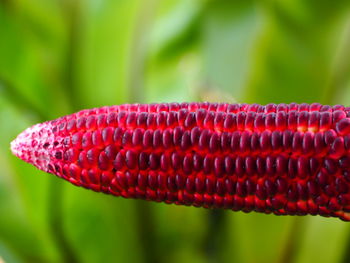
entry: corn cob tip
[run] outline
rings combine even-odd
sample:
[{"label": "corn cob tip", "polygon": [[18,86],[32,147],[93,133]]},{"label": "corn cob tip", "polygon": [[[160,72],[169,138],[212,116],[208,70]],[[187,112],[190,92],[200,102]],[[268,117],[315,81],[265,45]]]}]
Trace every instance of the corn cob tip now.
[{"label": "corn cob tip", "polygon": [[50,156],[50,149],[52,149],[53,142],[53,138],[50,125],[48,122],[44,123],[37,124],[25,130],[16,137],[11,143],[11,150],[14,155],[26,162],[32,164],[38,168],[44,171],[48,171],[48,165],[51,159]]}]

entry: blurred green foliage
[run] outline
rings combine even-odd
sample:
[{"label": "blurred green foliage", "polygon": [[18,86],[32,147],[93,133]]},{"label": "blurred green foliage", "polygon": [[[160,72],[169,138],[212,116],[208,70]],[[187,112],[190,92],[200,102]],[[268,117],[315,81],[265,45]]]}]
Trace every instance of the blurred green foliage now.
[{"label": "blurred green foliage", "polygon": [[0,0],[0,7],[0,203],[0,261],[11,262],[181,262],[201,263],[212,262],[270,263],[350,262],[350,225],[339,220],[319,217],[280,217],[253,213],[249,214],[164,205],[112,197],[75,187],[54,177],[37,170],[12,156],[9,150],[9,142],[25,128],[37,122],[55,118],[85,108],[133,102],[159,102],[200,100],[259,103],[280,102],[315,102],[350,105],[350,1],[302,0],[105,0]]}]

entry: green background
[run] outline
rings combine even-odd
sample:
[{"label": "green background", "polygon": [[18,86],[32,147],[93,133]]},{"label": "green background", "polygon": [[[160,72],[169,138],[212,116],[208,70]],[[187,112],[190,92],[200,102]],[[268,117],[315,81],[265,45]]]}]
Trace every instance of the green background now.
[{"label": "green background", "polygon": [[12,156],[8,144],[19,133],[28,126],[85,108],[133,102],[216,101],[259,103],[280,102],[315,102],[350,105],[350,2],[346,0],[329,1],[325,0],[242,0],[238,1],[208,0],[0,0],[0,241],[0,261],[11,262],[134,262],[156,263],[161,262],[202,263],[212,262],[269,263],[350,262],[350,224],[333,218],[311,217],[289,217],[183,207],[117,198],[82,189],[42,172]]}]

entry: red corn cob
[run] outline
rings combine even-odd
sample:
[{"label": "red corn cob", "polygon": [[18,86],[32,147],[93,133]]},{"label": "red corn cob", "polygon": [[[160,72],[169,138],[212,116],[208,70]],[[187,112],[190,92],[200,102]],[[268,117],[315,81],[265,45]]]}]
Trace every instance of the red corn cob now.
[{"label": "red corn cob", "polygon": [[253,211],[283,215],[317,215],[338,217],[350,221],[350,109],[340,105],[332,106],[316,104],[271,104],[264,106],[255,104],[171,103],[144,105],[140,104],[105,107],[82,111],[51,121],[35,125],[21,133],[11,144],[12,152],[18,157],[42,170],[56,175],[76,185],[110,194],[127,198],[137,198],[162,202],[198,206],[223,208],[248,212]]}]

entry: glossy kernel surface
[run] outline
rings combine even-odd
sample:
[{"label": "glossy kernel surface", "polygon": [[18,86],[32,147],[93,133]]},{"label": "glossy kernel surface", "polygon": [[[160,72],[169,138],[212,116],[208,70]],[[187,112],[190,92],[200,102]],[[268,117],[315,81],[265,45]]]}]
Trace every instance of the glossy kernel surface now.
[{"label": "glossy kernel surface", "polygon": [[332,106],[317,104],[271,104],[265,105],[251,104],[221,104],[205,103],[130,104],[85,110],[51,121],[35,125],[21,133],[11,144],[12,151],[18,157],[42,170],[56,175],[76,185],[94,190],[127,198],[136,198],[176,204],[231,209],[235,211],[273,213],[277,215],[304,215],[308,214],[338,217],[344,220],[350,220],[350,127],[349,108],[340,105]]}]

